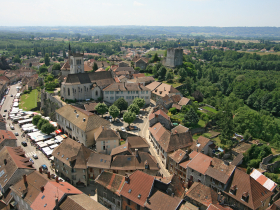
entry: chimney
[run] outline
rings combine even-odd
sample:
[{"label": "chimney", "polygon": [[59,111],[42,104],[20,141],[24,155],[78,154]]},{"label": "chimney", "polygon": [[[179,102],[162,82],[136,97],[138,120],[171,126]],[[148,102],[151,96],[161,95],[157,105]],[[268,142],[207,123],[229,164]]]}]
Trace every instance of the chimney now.
[{"label": "chimney", "polygon": [[42,175],[42,167],[39,167],[39,171]]},{"label": "chimney", "polygon": [[175,132],[176,135],[178,133],[176,129]]},{"label": "chimney", "polygon": [[104,130],[104,126],[102,126],[102,130]]},{"label": "chimney", "polygon": [[4,139],[4,135],[2,135],[3,140]]},{"label": "chimney", "polygon": [[44,190],[44,186],[41,186],[40,188],[42,193]]},{"label": "chimney", "polygon": [[211,160],[209,165],[212,166],[214,166],[212,164],[212,160]]},{"label": "chimney", "polygon": [[28,182],[27,181],[27,177],[25,173],[23,176],[24,183]]},{"label": "chimney", "polygon": [[135,154],[137,158],[138,156],[138,149],[135,149]]},{"label": "chimney", "polygon": [[59,178],[60,177],[56,176],[56,182],[59,183]]},{"label": "chimney", "polygon": [[164,91],[166,91],[166,88],[164,86]]},{"label": "chimney", "polygon": [[146,200],[149,205],[150,203],[149,196],[148,198],[147,196],[147,200]]},{"label": "chimney", "polygon": [[171,196],[174,197],[174,193],[172,193]]},{"label": "chimney", "polygon": [[129,180],[130,181],[128,176],[127,173],[125,177],[125,181],[128,185],[129,184]]},{"label": "chimney", "polygon": [[4,159],[4,164],[7,165],[7,161],[8,160]]},{"label": "chimney", "polygon": [[49,180],[51,177],[50,176],[50,172],[48,170],[47,175]]}]

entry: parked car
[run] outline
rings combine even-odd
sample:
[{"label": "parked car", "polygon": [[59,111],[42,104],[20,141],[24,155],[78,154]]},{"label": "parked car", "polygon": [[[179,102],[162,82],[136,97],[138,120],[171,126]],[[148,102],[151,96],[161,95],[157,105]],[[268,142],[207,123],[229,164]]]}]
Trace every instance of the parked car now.
[{"label": "parked car", "polygon": [[122,132],[123,131],[125,131],[127,130],[123,127],[121,127]]},{"label": "parked car", "polygon": [[117,121],[119,124],[120,120],[121,119],[116,119],[116,123]]},{"label": "parked car", "polygon": [[13,125],[10,126],[11,130],[14,130],[15,129]]},{"label": "parked car", "polygon": [[38,159],[38,158],[37,154],[34,154],[33,157],[34,159]]},{"label": "parked car", "polygon": [[30,158],[29,161],[33,163],[31,164],[34,164],[34,160],[33,162],[32,158]]},{"label": "parked car", "polygon": [[3,117],[6,117],[6,114],[3,114]]},{"label": "parked car", "polygon": [[16,135],[14,136],[19,136],[18,132],[13,133]]},{"label": "parked car", "polygon": [[136,126],[129,126],[129,129],[132,130],[138,130],[138,127]]},{"label": "parked car", "polygon": [[13,97],[13,95],[10,96]]},{"label": "parked car", "polygon": [[7,112],[6,108],[4,111],[5,112]]},{"label": "parked car", "polygon": [[26,147],[27,146],[27,142],[23,141],[22,143],[21,141],[22,146]]},{"label": "parked car", "polygon": [[48,167],[44,164],[42,165],[41,166],[43,170],[48,170]]}]

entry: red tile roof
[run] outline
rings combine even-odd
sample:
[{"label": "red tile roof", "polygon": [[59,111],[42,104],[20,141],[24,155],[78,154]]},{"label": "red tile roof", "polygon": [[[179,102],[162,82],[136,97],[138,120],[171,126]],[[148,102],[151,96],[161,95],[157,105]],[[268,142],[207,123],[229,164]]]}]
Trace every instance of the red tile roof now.
[{"label": "red tile roof", "polygon": [[169,157],[176,162],[179,163],[185,158],[187,153],[184,151],[180,149],[177,150],[173,152],[174,153],[169,154]]},{"label": "red tile roof", "polygon": [[191,161],[188,165],[188,167],[189,167],[194,170],[202,174],[205,174],[208,168],[209,167],[212,160],[212,158],[208,156],[203,154],[204,153],[198,153]]},{"label": "red tile roof", "polygon": [[183,162],[178,165],[182,166],[180,167],[187,168],[188,165],[191,161],[198,153],[199,152],[194,151],[190,153],[189,156],[189,160]]},{"label": "red tile roof", "polygon": [[58,182],[49,181],[44,187],[44,191],[39,194],[34,201],[31,206],[32,209],[36,209],[53,210],[56,204],[54,199],[58,198],[58,202],[59,201],[63,198],[65,194],[67,195],[82,194],[82,192],[67,182],[62,182],[56,183]]},{"label": "red tile roof", "polygon": [[154,181],[154,177],[140,171],[135,171],[134,173],[129,176],[129,182],[124,184],[120,194],[126,198],[129,199],[135,203],[140,205],[140,206],[144,207],[147,198],[150,194],[153,186]]},{"label": "red tile roof", "polygon": [[160,110],[159,110],[155,112],[150,114],[149,116],[149,120],[153,119],[153,117],[154,119],[156,115],[160,115],[167,119],[168,120],[170,120],[170,118],[164,111]]},{"label": "red tile roof", "polygon": [[5,130],[0,130],[0,142],[1,144],[4,140],[8,139],[6,140],[17,140],[17,139],[13,133],[13,132]]}]

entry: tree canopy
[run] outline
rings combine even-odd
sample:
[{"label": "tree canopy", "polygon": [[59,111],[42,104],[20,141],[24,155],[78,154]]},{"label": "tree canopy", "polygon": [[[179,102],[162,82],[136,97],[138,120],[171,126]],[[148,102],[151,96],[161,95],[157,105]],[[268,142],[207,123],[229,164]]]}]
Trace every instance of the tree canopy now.
[{"label": "tree canopy", "polygon": [[133,100],[133,104],[136,104],[140,109],[144,107],[143,106],[145,105],[145,100],[141,98],[136,98]]},{"label": "tree canopy", "polygon": [[98,103],[98,104],[95,108],[98,113],[102,115],[102,118],[103,116],[108,110],[108,108],[106,104],[102,103]]},{"label": "tree canopy", "polygon": [[41,131],[44,133],[48,134],[48,135],[53,132],[55,131],[55,127],[51,124],[49,122],[44,124],[43,124],[41,128]]},{"label": "tree canopy", "polygon": [[120,111],[126,110],[128,108],[128,104],[127,100],[126,102],[124,98],[121,98],[117,99],[114,103],[114,105],[118,107]]},{"label": "tree canopy", "polygon": [[116,119],[115,118],[119,116],[120,112],[120,111],[117,106],[113,105],[109,107],[109,113],[112,117],[112,118]]},{"label": "tree canopy", "polygon": [[131,112],[136,113],[134,114],[138,115],[140,110],[136,103],[132,103],[128,108],[128,111]]},{"label": "tree canopy", "polygon": [[125,112],[123,116],[124,121],[130,125],[136,118],[136,114],[133,112]]},{"label": "tree canopy", "polygon": [[41,115],[35,115],[32,120],[32,124],[36,126],[37,126],[38,123],[41,118]]}]

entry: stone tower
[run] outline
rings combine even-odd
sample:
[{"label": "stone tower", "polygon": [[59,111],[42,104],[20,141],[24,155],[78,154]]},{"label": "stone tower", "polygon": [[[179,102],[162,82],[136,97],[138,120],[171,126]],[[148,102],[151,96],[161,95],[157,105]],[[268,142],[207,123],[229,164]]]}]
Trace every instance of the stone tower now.
[{"label": "stone tower", "polygon": [[69,49],[68,53],[70,68],[70,74],[83,73],[84,73],[84,63],[83,56],[84,58],[84,53],[74,53],[71,51],[70,42],[69,44]]},{"label": "stone tower", "polygon": [[183,49],[179,48],[171,48],[167,49],[167,55],[165,65],[169,67],[174,67],[182,65],[183,61]]}]

